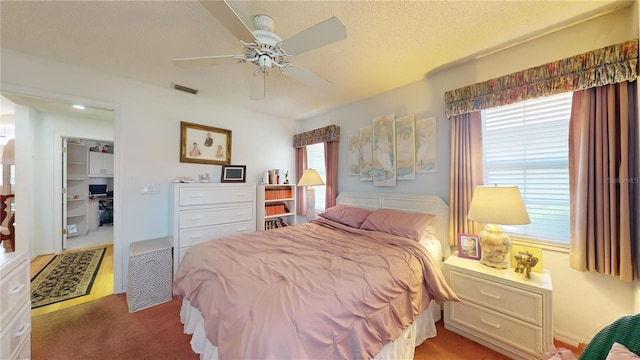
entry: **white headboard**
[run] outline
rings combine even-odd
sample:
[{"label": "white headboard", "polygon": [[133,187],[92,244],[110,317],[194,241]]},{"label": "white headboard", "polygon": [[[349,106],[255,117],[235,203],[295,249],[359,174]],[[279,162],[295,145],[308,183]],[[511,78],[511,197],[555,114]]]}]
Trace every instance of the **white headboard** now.
[{"label": "white headboard", "polygon": [[449,207],[438,195],[427,195],[384,193],[352,192],[341,192],[337,198],[337,204],[348,205],[373,210],[383,208],[411,212],[416,212],[436,215],[431,224],[435,229],[435,235],[442,245],[442,252],[445,259],[450,255],[450,246],[448,243],[448,233]]}]

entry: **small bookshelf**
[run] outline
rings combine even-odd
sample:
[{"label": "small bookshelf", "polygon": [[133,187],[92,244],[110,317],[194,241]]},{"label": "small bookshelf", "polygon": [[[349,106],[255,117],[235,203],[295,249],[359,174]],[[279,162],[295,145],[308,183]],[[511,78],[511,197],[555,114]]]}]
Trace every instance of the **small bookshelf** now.
[{"label": "small bookshelf", "polygon": [[257,186],[257,212],[256,216],[257,222],[257,230],[269,230],[296,224],[295,214],[296,208],[296,185],[290,184],[262,184]]}]

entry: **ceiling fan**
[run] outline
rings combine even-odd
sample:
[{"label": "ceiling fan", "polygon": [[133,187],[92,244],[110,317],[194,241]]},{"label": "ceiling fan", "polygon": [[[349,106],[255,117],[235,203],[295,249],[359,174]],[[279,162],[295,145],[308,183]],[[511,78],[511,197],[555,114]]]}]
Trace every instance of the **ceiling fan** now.
[{"label": "ceiling fan", "polygon": [[306,29],[284,40],[277,35],[273,33],[275,22],[270,16],[261,14],[254,16],[253,23],[255,30],[251,31],[226,1],[203,1],[203,6],[240,40],[244,47],[244,54],[232,55],[209,56],[173,59],[174,63],[181,67],[187,68],[220,65],[232,61],[240,63],[251,63],[257,66],[253,73],[253,79],[251,89],[251,99],[257,100],[266,97],[266,78],[271,70],[276,69],[282,73],[306,85],[322,89],[330,87],[332,83],[308,70],[293,64],[288,61],[292,56],[316,49],[346,38],[345,26],[337,17],[333,17]]}]

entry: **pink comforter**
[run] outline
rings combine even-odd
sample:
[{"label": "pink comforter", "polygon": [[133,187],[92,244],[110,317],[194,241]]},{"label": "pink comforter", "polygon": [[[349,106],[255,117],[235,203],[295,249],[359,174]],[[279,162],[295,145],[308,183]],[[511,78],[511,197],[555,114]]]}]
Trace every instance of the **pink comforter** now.
[{"label": "pink comforter", "polygon": [[174,295],[185,297],[201,312],[208,340],[218,347],[220,359],[366,359],[374,357],[385,344],[395,339],[428,305],[431,299],[441,302],[458,299],[444,280],[440,270],[428,252],[417,242],[377,232],[355,229],[324,219],[317,219],[310,223],[268,231],[228,237],[192,246],[182,259],[174,283]]}]

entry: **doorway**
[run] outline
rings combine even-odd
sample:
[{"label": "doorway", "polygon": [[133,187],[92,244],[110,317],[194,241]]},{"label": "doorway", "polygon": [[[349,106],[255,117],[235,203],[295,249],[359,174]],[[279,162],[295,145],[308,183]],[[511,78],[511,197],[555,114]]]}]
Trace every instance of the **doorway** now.
[{"label": "doorway", "polygon": [[106,140],[96,140],[80,138],[62,137],[62,161],[61,172],[63,188],[62,195],[62,250],[73,250],[106,245],[113,245],[113,185],[114,165],[113,142]]},{"label": "doorway", "polygon": [[[118,111],[104,109],[117,109],[117,105],[91,101],[96,107],[87,106],[84,110],[73,108],[69,98],[57,96],[43,97],[12,93],[3,91],[1,96],[15,105],[16,135],[21,144],[18,152],[23,148],[23,154],[34,154],[16,158],[16,196],[23,196],[16,204],[25,215],[25,222],[21,222],[16,235],[21,238],[18,250],[29,250],[31,260],[41,255],[62,253],[62,242],[60,237],[63,229],[62,220],[62,156],[61,150],[63,137],[69,137],[85,139],[106,139],[117,148],[115,125]],[[118,217],[115,217],[109,236],[114,255],[110,267],[111,293],[121,288],[121,252],[118,233]],[[117,166],[114,166],[110,186],[117,189]]]}]

